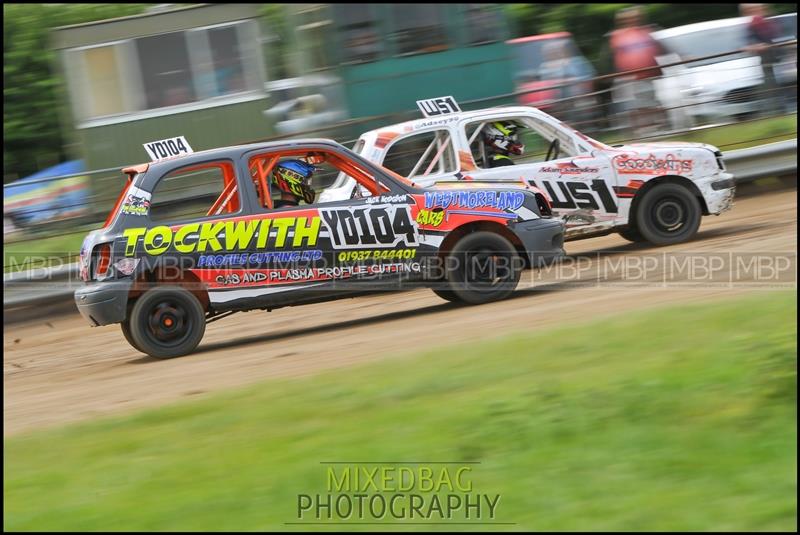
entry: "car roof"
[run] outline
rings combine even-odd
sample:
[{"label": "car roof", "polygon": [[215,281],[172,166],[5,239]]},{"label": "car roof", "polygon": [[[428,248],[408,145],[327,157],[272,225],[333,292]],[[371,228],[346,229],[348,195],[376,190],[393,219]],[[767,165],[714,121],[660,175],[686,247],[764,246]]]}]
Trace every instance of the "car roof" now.
[{"label": "car roof", "polygon": [[690,24],[652,32],[653,37],[662,39],[691,33],[733,26],[747,23],[751,17],[736,17],[734,18],[722,19]]},{"label": "car roof", "polygon": [[222,147],[194,152],[187,155],[149,163],[149,169],[160,171],[167,167],[172,167],[176,163],[181,165],[197,163],[213,159],[230,159],[237,158],[242,154],[250,151],[287,149],[302,145],[326,146],[330,148],[343,149],[342,145],[331,139],[319,138],[308,138],[304,139],[281,140]]},{"label": "car roof", "polygon": [[499,106],[501,107],[486,108],[470,111],[465,111],[429,117],[423,117],[399,123],[388,125],[365,132],[361,135],[364,136],[373,133],[383,132],[388,130],[392,131],[409,132],[417,130],[429,125],[425,123],[433,123],[429,126],[433,126],[440,121],[457,120],[468,120],[474,118],[478,118],[485,114],[493,112],[498,114],[517,113],[521,114],[534,113],[542,113],[538,108],[530,106]]}]

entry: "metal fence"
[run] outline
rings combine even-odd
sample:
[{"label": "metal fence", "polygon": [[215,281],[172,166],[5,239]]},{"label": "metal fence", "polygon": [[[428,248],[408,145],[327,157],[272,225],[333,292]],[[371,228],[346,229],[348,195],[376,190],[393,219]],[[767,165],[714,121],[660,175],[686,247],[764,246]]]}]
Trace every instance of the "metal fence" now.
[{"label": "metal fence", "polygon": [[[79,176],[90,177],[91,186],[88,215],[26,227],[19,237],[3,240],[8,245],[45,237],[51,238],[86,232],[84,226],[102,221],[120,192],[124,178],[119,167],[61,176],[49,177],[26,182],[25,186]],[[686,127],[679,130],[663,124],[659,132],[648,135],[624,135],[626,125],[617,119],[623,115],[613,97],[614,87],[552,100],[546,105],[560,119],[556,109],[568,109],[578,100],[594,99],[592,105],[580,106],[581,116],[570,123],[574,127],[596,135],[617,132],[620,137],[605,141],[616,143],[665,137],[689,133],[706,126]],[[420,117],[417,110],[349,120],[293,134],[290,137],[330,137],[350,147],[361,132],[382,125],[395,123]],[[574,88],[576,84],[587,85],[605,81],[622,80],[647,68],[619,73],[602,75],[593,78],[562,83],[524,91],[519,91],[460,103],[463,109],[477,109],[515,103],[520,97],[540,92]],[[741,96],[756,102],[764,102],[796,94],[796,79],[794,84],[781,87],[763,87]],[[663,114],[678,113],[686,115],[687,109],[730,101],[727,97],[658,108]],[[743,53],[743,49],[730,52],[699,57],[661,65],[662,69]],[[796,135],[796,129],[792,132],[784,132],[755,139],[742,139],[728,145],[719,145],[722,150],[746,143],[767,142],[788,135]],[[240,144],[286,139],[285,135],[236,142]],[[736,125],[781,114],[771,113],[744,120],[737,118]],[[13,193],[13,188],[23,185],[4,185],[4,197]],[[796,46],[797,40],[774,45],[778,47]],[[63,206],[59,208],[84,207],[82,202],[80,206]],[[730,123],[723,122],[712,127],[720,127]]]}]

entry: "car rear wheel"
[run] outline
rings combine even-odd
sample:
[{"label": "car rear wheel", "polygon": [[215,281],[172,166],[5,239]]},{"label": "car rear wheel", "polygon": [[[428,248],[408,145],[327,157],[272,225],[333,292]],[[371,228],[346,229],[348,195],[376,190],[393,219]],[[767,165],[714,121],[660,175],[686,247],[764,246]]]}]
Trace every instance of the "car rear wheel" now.
[{"label": "car rear wheel", "polygon": [[[479,304],[504,299],[512,293],[518,284],[522,269],[523,263],[515,248],[507,239],[493,232],[480,231],[468,234],[459,240],[448,254],[446,269],[446,277],[449,287],[444,295],[438,294],[448,300],[472,304]],[[446,295],[456,298],[450,300]]]},{"label": "car rear wheel", "polygon": [[459,298],[456,295],[452,290],[440,288],[431,288],[434,293],[438,296],[450,302],[457,303],[463,303],[463,301]]},{"label": "car rear wheel", "polygon": [[655,186],[645,193],[638,206],[636,213],[636,225],[637,229],[644,239],[655,245],[668,245],[688,241],[695,235],[700,225],[702,214],[700,203],[693,193],[683,186],[672,183],[663,183]]},{"label": "car rear wheel", "polygon": [[130,317],[130,334],[137,349],[155,358],[165,359],[185,355],[194,350],[200,342],[205,332],[205,312],[199,300],[189,291],[177,286],[165,286],[149,290],[138,299],[133,307]]},{"label": "car rear wheel", "polygon": [[130,312],[127,318],[120,324],[123,335],[126,341],[135,349],[143,353],[146,353],[142,349],[138,347],[132,336],[131,332],[130,321]]}]

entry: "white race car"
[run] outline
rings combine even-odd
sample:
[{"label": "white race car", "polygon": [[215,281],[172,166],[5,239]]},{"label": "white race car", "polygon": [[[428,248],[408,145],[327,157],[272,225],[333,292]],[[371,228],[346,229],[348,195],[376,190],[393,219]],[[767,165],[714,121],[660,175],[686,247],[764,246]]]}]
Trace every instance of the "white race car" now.
[{"label": "white race car", "polygon": [[[697,233],[702,215],[719,214],[731,208],[735,190],[734,176],[725,171],[722,153],[714,146],[696,143],[665,142],[643,143],[612,147],[589,137],[536,108],[522,106],[504,107],[462,112],[450,97],[447,102],[454,111],[397,124],[363,133],[353,150],[370,161],[383,166],[425,187],[466,180],[514,183],[543,190],[550,202],[553,214],[565,219],[567,240],[617,232],[629,240],[664,245],[687,241]],[[491,168],[482,132],[486,124],[514,122],[519,128],[527,154],[513,158],[514,165]],[[329,201],[357,197],[362,194],[353,180],[341,173],[319,201]],[[429,113],[436,106],[428,106]]]}]

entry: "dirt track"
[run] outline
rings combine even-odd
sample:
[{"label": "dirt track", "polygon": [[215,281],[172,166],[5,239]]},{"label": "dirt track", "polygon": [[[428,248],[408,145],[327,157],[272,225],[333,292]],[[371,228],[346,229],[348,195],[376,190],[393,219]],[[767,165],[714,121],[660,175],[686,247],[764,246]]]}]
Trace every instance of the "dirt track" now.
[{"label": "dirt track", "polygon": [[[273,377],[302,376],[326,369],[402,355],[441,344],[473,340],[521,329],[533,330],[612,315],[624,310],[649,308],[663,304],[705,301],[768,288],[796,288],[797,190],[765,194],[738,200],[733,210],[721,216],[704,218],[698,237],[690,243],[659,249],[629,243],[616,235],[567,243],[567,252],[578,257],[561,265],[560,278],[554,268],[545,272],[527,272],[514,299],[479,307],[453,307],[427,290],[373,296],[269,312],[249,312],[210,324],[197,354],[164,362],[140,355],[125,342],[118,326],[91,328],[76,314],[4,327],[4,435],[159,404]],[[687,260],[687,253],[719,253],[719,262],[729,262],[710,279],[690,284],[685,282],[688,272],[675,266],[670,259]],[[791,259],[791,266],[772,279],[768,268],[756,284],[752,272],[735,263],[739,253],[769,253]],[[650,266],[645,284],[640,281],[638,266]],[[696,276],[702,276],[704,262],[701,258]],[[624,278],[619,266],[626,261]],[[564,280],[579,272],[578,279]]]}]

